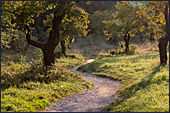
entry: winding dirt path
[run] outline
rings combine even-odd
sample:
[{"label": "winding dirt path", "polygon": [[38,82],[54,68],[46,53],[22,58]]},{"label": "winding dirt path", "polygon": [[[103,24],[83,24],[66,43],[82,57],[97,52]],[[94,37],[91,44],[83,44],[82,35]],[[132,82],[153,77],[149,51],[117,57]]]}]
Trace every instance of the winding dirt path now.
[{"label": "winding dirt path", "polygon": [[[91,81],[94,85],[94,86],[91,90],[78,93],[77,94],[65,97],[62,101],[55,103],[50,106],[46,108],[45,112],[102,112],[102,109],[114,100],[115,95],[117,91],[120,87],[121,83],[119,81],[115,81],[108,78],[105,78],[94,75],[84,72],[76,71],[78,67],[75,67],[71,70],[75,73],[79,73],[82,74],[85,78]],[[89,59],[91,60],[87,60],[84,65],[88,63],[90,63],[94,61],[94,59]]]}]

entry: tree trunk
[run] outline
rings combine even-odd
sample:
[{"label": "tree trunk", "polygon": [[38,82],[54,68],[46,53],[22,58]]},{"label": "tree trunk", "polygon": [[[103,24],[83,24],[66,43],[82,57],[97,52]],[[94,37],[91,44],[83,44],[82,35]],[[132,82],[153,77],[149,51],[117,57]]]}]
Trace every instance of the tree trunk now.
[{"label": "tree trunk", "polygon": [[54,55],[54,51],[49,51],[48,49],[46,50],[41,50],[43,51],[44,59],[44,65],[46,66],[54,64],[54,57],[55,59]]},{"label": "tree trunk", "polygon": [[129,50],[129,41],[125,41],[125,52],[128,52]]},{"label": "tree trunk", "polygon": [[61,40],[60,42],[61,46],[61,52],[65,57],[66,55],[66,50],[67,48],[65,44],[65,40]]},{"label": "tree trunk", "polygon": [[[125,52],[127,53],[129,50],[129,46],[130,36],[127,32],[124,37],[125,45]],[[127,37],[127,35],[128,35],[128,36]]]},{"label": "tree trunk", "polygon": [[169,17],[168,13],[169,15],[168,11],[168,7],[169,3],[167,5],[166,3],[165,9],[164,16],[165,14],[166,26],[165,28],[166,36],[165,38],[161,38],[159,39],[159,43],[158,47],[159,47],[160,61],[160,65],[166,65],[167,63],[167,50],[166,50],[169,39]]},{"label": "tree trunk", "polygon": [[168,42],[167,38],[160,38],[159,41],[159,46],[158,44],[159,49],[160,59],[160,64],[162,65],[166,65],[167,63],[167,50],[166,49]]}]

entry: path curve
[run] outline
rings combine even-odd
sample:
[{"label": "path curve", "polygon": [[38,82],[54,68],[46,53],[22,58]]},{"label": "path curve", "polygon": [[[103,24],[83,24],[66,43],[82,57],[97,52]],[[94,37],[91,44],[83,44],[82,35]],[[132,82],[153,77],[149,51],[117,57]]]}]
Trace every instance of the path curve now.
[{"label": "path curve", "polygon": [[[101,77],[84,72],[77,71],[78,66],[71,69],[74,73],[78,73],[82,74],[85,78],[91,81],[94,85],[94,86],[91,90],[78,93],[77,94],[65,97],[59,102],[55,103],[50,106],[46,108],[45,112],[102,112],[102,109],[114,100],[115,95],[117,91],[120,87],[121,83],[120,81],[116,81],[108,78]],[[84,65],[92,62],[96,59],[89,59],[91,60],[87,60]]]}]

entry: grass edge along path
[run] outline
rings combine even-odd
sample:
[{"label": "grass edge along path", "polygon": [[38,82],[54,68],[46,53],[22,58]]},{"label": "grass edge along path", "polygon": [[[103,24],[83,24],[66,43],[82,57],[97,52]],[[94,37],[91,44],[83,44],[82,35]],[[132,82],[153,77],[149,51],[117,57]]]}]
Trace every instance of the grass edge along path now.
[{"label": "grass edge along path", "polygon": [[110,112],[169,112],[169,64],[165,66],[160,66],[159,63],[159,57],[158,53],[146,53],[148,54],[126,55],[122,55],[110,57],[107,57],[96,60],[90,64],[85,65],[79,68],[78,70],[91,73],[99,76],[108,77],[113,79],[120,80],[122,81],[122,85],[119,91],[118,92],[118,98],[103,110]]},{"label": "grass edge along path", "polygon": [[[36,112],[44,109],[53,102],[59,101],[65,96],[66,96],[80,92],[86,90],[90,89],[94,86],[93,85],[90,81],[86,80],[82,75],[78,74],[73,74],[70,68],[74,66],[82,64],[84,62],[83,59],[77,59],[64,58],[56,60],[56,64],[57,68],[55,69],[56,73],[54,73],[47,75],[42,74],[39,70],[41,65],[38,65],[33,68],[27,67],[22,66],[24,65],[18,64],[14,64],[6,68],[8,70],[3,70],[1,80],[1,111],[4,112]],[[2,89],[3,85],[5,87],[6,84],[6,88]]]}]

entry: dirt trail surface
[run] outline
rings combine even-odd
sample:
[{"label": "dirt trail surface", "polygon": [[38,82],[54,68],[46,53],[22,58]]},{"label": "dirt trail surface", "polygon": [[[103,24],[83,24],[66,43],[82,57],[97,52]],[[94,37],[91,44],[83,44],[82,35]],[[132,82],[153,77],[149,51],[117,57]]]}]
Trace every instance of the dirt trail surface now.
[{"label": "dirt trail surface", "polygon": [[[77,94],[65,97],[59,102],[55,103],[50,106],[46,108],[45,112],[102,112],[102,109],[114,100],[114,97],[117,91],[120,87],[121,83],[119,81],[115,81],[108,78],[101,77],[84,72],[76,71],[78,67],[76,67],[71,70],[75,73],[79,73],[82,74],[85,78],[91,81],[94,85],[94,86],[91,90],[78,93]],[[87,60],[85,64],[90,63],[94,61],[94,59],[89,59],[91,60]]]}]

